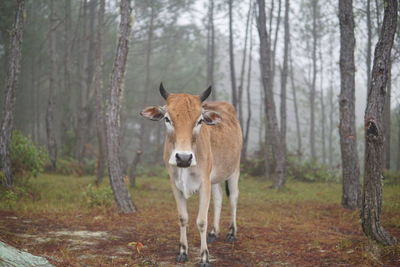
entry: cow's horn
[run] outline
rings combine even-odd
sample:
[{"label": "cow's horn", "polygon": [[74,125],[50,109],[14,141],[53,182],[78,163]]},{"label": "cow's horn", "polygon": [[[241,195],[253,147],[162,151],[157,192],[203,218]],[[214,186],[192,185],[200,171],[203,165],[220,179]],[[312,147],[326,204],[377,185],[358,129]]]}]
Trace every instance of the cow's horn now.
[{"label": "cow's horn", "polygon": [[202,94],[200,97],[201,101],[202,102],[208,98],[211,93],[212,86],[210,85]]},{"label": "cow's horn", "polygon": [[169,94],[164,88],[162,83],[161,81],[159,89],[160,93],[165,100],[168,98]]}]

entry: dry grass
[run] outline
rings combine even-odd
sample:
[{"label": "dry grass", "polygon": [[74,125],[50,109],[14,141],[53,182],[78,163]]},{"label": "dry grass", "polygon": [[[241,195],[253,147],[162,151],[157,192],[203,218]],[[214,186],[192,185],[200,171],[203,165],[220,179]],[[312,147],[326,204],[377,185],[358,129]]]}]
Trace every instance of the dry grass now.
[{"label": "dry grass", "polygon": [[[0,202],[0,239],[13,245],[47,257],[58,266],[120,266],[124,264],[128,266],[175,266],[174,261],[178,246],[179,234],[177,213],[167,177],[139,177],[137,188],[131,190],[132,197],[139,208],[138,214],[121,216],[115,213],[113,207],[90,207],[85,193],[88,184],[93,183],[93,177],[73,177],[45,174],[31,181],[31,186],[34,196],[26,196],[7,207]],[[377,266],[381,265],[394,266],[400,265],[400,246],[395,246],[379,250],[381,254],[377,259],[369,251],[369,243],[361,231],[358,211],[347,211],[340,207],[341,188],[339,184],[289,182],[284,190],[278,191],[269,189],[271,183],[258,178],[242,177],[240,184],[240,197],[238,209],[238,241],[233,244],[218,241],[210,245],[210,254],[215,259],[214,266]],[[400,185],[391,185],[384,188],[384,202],[382,220],[384,227],[400,239]],[[189,201],[189,210],[190,218],[188,235],[190,259],[188,266],[197,262],[199,238],[195,224],[198,197],[194,196]],[[52,233],[62,231],[75,231],[104,232],[108,234],[107,238],[93,238],[97,235],[78,237],[65,235],[54,237]],[[229,207],[225,196],[223,206],[221,228],[223,237],[227,232],[229,217]],[[133,241],[143,243],[145,247],[139,251],[127,245]],[[106,182],[98,191],[107,190],[108,185]]]}]

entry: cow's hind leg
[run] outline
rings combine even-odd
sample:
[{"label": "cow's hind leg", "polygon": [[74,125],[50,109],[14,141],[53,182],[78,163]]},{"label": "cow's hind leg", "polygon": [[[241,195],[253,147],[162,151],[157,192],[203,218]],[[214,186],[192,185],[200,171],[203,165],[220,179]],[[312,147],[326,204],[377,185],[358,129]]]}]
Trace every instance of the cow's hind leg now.
[{"label": "cow's hind leg", "polygon": [[225,239],[225,241],[230,242],[234,242],[236,239],[237,228],[236,219],[237,204],[239,193],[238,183],[240,174],[239,171],[234,174],[231,177],[228,181],[229,194],[229,198],[231,209],[231,220],[228,234]]},{"label": "cow's hind leg", "polygon": [[208,234],[207,242],[210,243],[216,240],[218,236],[220,231],[219,227],[221,210],[222,204],[222,200],[223,196],[220,184],[213,184],[212,187],[212,193],[214,208],[213,227],[209,233]]},{"label": "cow's hind leg", "polygon": [[176,259],[177,262],[186,262],[188,259],[188,249],[187,234],[188,216],[186,200],[181,192],[179,191],[175,188],[173,188],[173,191],[177,206],[179,216],[180,234],[179,252]]}]

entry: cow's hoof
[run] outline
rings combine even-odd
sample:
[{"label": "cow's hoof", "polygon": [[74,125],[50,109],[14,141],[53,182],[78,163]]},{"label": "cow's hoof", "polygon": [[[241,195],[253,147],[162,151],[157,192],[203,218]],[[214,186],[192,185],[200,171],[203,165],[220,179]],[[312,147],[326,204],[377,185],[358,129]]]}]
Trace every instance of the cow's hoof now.
[{"label": "cow's hoof", "polygon": [[237,240],[235,236],[232,234],[228,234],[225,239],[226,242],[235,242]]},{"label": "cow's hoof", "polygon": [[183,254],[178,254],[177,258],[176,259],[177,262],[182,263],[187,261],[188,259],[188,257],[186,253],[181,253]]},{"label": "cow's hoof", "polygon": [[204,263],[199,263],[199,267],[212,267],[212,264],[208,262]]},{"label": "cow's hoof", "polygon": [[217,238],[216,234],[212,233],[208,233],[207,242],[210,243],[211,243],[217,240]]}]

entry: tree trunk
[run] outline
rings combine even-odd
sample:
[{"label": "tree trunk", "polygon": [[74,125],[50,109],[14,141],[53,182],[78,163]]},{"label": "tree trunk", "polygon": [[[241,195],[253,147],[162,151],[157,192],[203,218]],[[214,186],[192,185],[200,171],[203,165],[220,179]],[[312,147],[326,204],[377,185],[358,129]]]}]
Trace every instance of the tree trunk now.
[{"label": "tree trunk", "polygon": [[56,168],[57,156],[57,146],[55,137],[54,120],[54,102],[55,80],[55,71],[57,67],[56,62],[56,42],[55,27],[56,21],[54,7],[54,0],[50,0],[50,15],[49,28],[50,26],[49,35],[50,33],[49,42],[50,59],[49,70],[49,90],[48,103],[46,115],[46,124],[47,142],[47,146],[51,163],[51,167],[53,170]]},{"label": "tree trunk", "polygon": [[330,74],[328,100],[329,98],[329,128],[328,137],[329,135],[328,144],[328,156],[329,166],[333,168],[333,142],[334,120],[334,113],[335,109],[334,104],[333,80],[333,75],[334,71],[333,62],[334,58],[333,53],[333,39],[331,34],[330,39],[329,45],[330,55]]},{"label": "tree trunk", "polygon": [[88,7],[87,0],[84,0],[83,3],[82,15],[81,36],[79,37],[78,54],[78,75],[79,83],[80,87],[78,116],[78,120],[75,132],[75,146],[74,155],[75,159],[81,162],[83,158],[84,154],[86,140],[85,139],[85,135],[88,131],[87,123],[88,117],[88,106],[87,91],[88,93],[87,82],[88,49],[87,38],[87,11]]},{"label": "tree trunk", "polygon": [[62,126],[61,140],[61,144],[65,144],[67,140],[68,136],[68,131],[72,124],[70,107],[71,93],[70,61],[71,41],[71,37],[70,33],[72,29],[71,24],[71,0],[65,0],[64,3],[65,16],[64,27],[64,53],[63,58],[64,70],[63,77],[64,75],[63,84],[64,89],[63,98],[63,111],[61,127]]},{"label": "tree trunk", "polygon": [[130,187],[136,187],[136,182],[137,170],[137,166],[141,159],[142,153],[142,151],[138,150],[137,152],[136,150],[136,155],[135,155],[131,165],[131,167],[129,171],[129,177]]},{"label": "tree trunk", "polygon": [[251,91],[251,84],[252,62],[253,40],[253,29],[252,25],[253,17],[253,13],[255,9],[253,9],[251,18],[250,19],[250,34],[249,55],[249,59],[247,77],[246,98],[247,96],[247,118],[245,127],[244,142],[243,141],[242,155],[243,161],[247,161],[248,139],[249,141],[250,128],[252,116],[252,112]]},{"label": "tree trunk", "polygon": [[320,63],[320,94],[321,114],[321,130],[322,150],[322,163],[326,165],[326,142],[325,127],[326,125],[325,120],[325,116],[326,112],[325,111],[323,85],[324,81],[323,72],[323,68],[324,62],[323,64],[322,50],[321,41],[320,43],[319,55]]},{"label": "tree trunk", "polygon": [[295,117],[296,125],[297,146],[297,154],[300,159],[302,155],[302,146],[301,131],[300,126],[299,115],[296,90],[294,79],[294,72],[292,59],[291,50],[290,52],[290,75],[292,91],[294,106]]},{"label": "tree trunk", "polygon": [[18,76],[20,71],[21,61],[21,47],[23,34],[24,16],[24,0],[17,0],[17,7],[14,24],[10,34],[9,58],[5,96],[3,119],[1,123],[0,144],[0,178],[3,185],[7,187],[11,187],[13,183],[12,171],[11,167],[10,148],[13,126],[15,98],[18,85]]},{"label": "tree trunk", "polygon": [[367,17],[366,21],[367,25],[367,36],[366,63],[367,86],[367,92],[370,85],[370,81],[371,77],[370,75],[371,71],[371,57],[372,51],[371,53],[372,41],[372,29],[371,20],[370,1],[372,0],[367,0],[367,8],[366,13]]},{"label": "tree trunk", "polygon": [[373,66],[371,76],[371,81],[368,93],[368,99],[365,114],[365,138],[366,142],[365,153],[363,199],[361,214],[361,222],[364,233],[371,239],[383,245],[392,245],[396,243],[396,239],[383,229],[380,221],[380,217],[382,201],[382,171],[384,166],[383,157],[384,134],[383,119],[383,113],[386,95],[386,86],[388,78],[391,51],[396,30],[397,18],[397,0],[385,0],[385,7],[383,23],[378,42],[375,49]]},{"label": "tree trunk", "polygon": [[103,96],[104,96],[102,79],[103,73],[103,67],[102,44],[102,39],[104,28],[104,20],[105,4],[105,0],[100,0],[100,3],[98,13],[98,19],[96,36],[95,49],[95,61],[94,66],[96,66],[94,76],[94,82],[93,80],[95,98],[96,104],[96,129],[98,144],[97,166],[96,171],[96,184],[100,184],[102,181],[104,176],[106,164],[106,141],[104,105],[104,101]]},{"label": "tree trunk", "polygon": [[[281,73],[281,101],[280,112],[281,122],[280,126],[281,142],[282,151],[285,163],[287,161],[286,134],[287,129],[286,98],[287,83],[288,71],[288,54],[290,38],[289,17],[289,13],[290,5],[289,0],[285,0],[285,6],[284,29],[284,46],[283,65]],[[276,180],[276,184],[275,187],[281,187],[287,181],[280,181]],[[287,174],[286,173],[280,177],[286,178]],[[287,168],[284,168],[285,173]]]},{"label": "tree trunk", "polygon": [[[278,0],[278,13],[275,32],[274,37],[274,42],[272,50],[272,85],[274,86],[275,75],[276,63],[276,56],[277,44],[279,33],[281,17],[281,9],[282,3],[281,5],[281,0]],[[271,21],[270,24],[272,23]],[[272,15],[272,12],[271,13]],[[271,19],[272,21],[272,18]]]},{"label": "tree trunk", "polygon": [[129,0],[121,0],[120,5],[120,11],[121,15],[119,29],[119,34],[111,77],[110,86],[107,99],[106,132],[106,138],[108,151],[107,155],[108,159],[108,166],[111,186],[113,191],[116,202],[121,213],[131,213],[136,212],[136,208],[131,198],[130,194],[125,185],[121,168],[120,155],[120,113],[123,84],[124,77],[129,46],[129,38],[131,34],[131,13],[132,9],[130,5],[131,1]]},{"label": "tree trunk", "polygon": [[312,50],[312,65],[313,63],[312,70],[313,68],[312,77],[312,84],[311,84],[309,100],[310,104],[310,142],[311,158],[314,162],[316,160],[315,137],[315,101],[316,87],[317,65],[317,59],[316,55],[318,34],[316,29],[317,25],[317,10],[318,0],[312,0],[312,14],[313,18],[312,29],[312,43],[313,41]]},{"label": "tree trunk", "polygon": [[340,117],[339,129],[342,160],[342,183],[343,187],[342,196],[342,207],[349,209],[356,209],[360,203],[360,189],[359,176],[360,176],[356,137],[355,116],[355,76],[354,53],[355,44],[354,27],[352,1],[348,0],[339,0],[340,43],[340,63],[341,85],[341,90],[339,99]]},{"label": "tree trunk", "polygon": [[216,85],[214,81],[215,61],[215,38],[214,17],[214,0],[209,0],[208,21],[208,29],[207,50],[207,85],[212,85],[213,87],[213,92],[211,97],[214,102],[216,99],[216,91],[215,89]]},{"label": "tree trunk", "polygon": [[398,137],[397,148],[398,146],[397,153],[397,171],[400,171],[400,105],[398,105],[397,123],[398,125],[398,131],[397,135]]},{"label": "tree trunk", "polygon": [[[151,0],[151,11],[149,27],[148,32],[147,44],[146,55],[145,76],[145,80],[144,91],[143,90],[144,95],[143,106],[146,106],[148,101],[148,95],[150,84],[151,72],[150,67],[152,51],[153,38],[155,13],[154,0]],[[141,120],[140,135],[139,150],[144,151],[144,148],[147,147],[147,143],[146,139],[148,139],[149,133],[148,133],[145,120]]]},{"label": "tree trunk", "polygon": [[391,68],[392,64],[390,59],[388,73],[387,90],[385,102],[384,113],[384,130],[385,134],[384,145],[384,156],[385,168],[389,170],[390,168],[390,164],[391,156],[390,152],[391,138]]},{"label": "tree trunk", "polygon": [[241,126],[243,127],[244,122],[243,115],[243,99],[242,101],[243,95],[243,88],[245,71],[246,59],[247,48],[247,44],[249,28],[252,6],[252,1],[250,1],[249,4],[249,8],[246,21],[245,35],[244,44],[243,54],[242,61],[240,77],[240,82],[238,90],[238,105],[239,121]]},{"label": "tree trunk", "polygon": [[234,54],[233,49],[234,51],[233,36],[233,32],[232,25],[233,21],[232,16],[232,5],[233,0],[229,0],[229,49],[230,69],[231,84],[232,96],[232,103],[235,108],[236,111],[238,111],[237,102],[237,97],[236,80],[235,67]]},{"label": "tree trunk", "polygon": [[269,128],[271,132],[270,136],[272,145],[272,149],[276,159],[275,178],[274,188],[279,188],[283,186],[286,179],[285,174],[286,165],[283,150],[277,118],[275,104],[273,96],[271,61],[271,52],[269,48],[269,40],[266,27],[265,6],[265,0],[258,0],[259,11],[259,15],[257,19],[257,24],[260,40],[260,65],[265,98],[265,111]]}]

